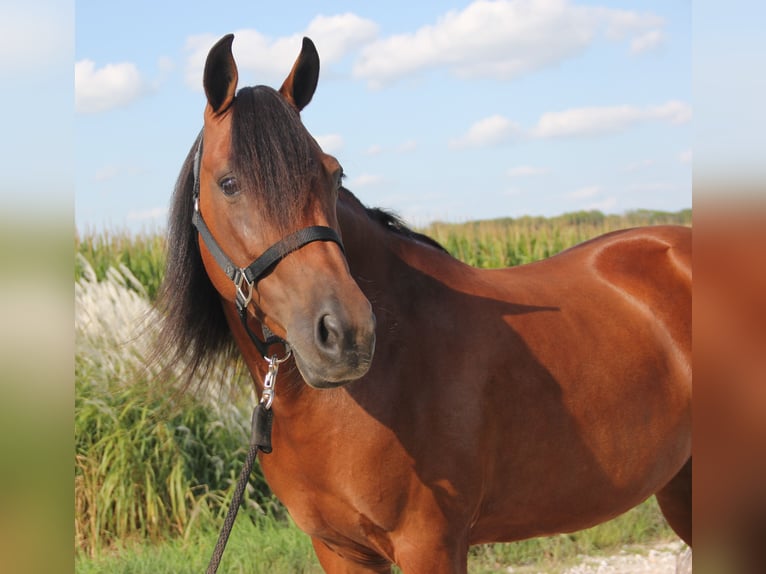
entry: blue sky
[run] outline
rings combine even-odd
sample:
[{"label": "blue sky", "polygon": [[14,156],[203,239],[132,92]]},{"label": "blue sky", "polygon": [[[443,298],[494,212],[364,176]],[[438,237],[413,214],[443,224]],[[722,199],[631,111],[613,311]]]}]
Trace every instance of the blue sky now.
[{"label": "blue sky", "polygon": [[170,195],[182,162],[201,125],[204,102],[200,76],[207,50],[222,34],[235,32],[234,53],[240,67],[240,85],[266,84],[278,87],[299,51],[303,34],[313,38],[323,62],[317,94],[302,116],[308,129],[344,165],[347,186],[367,204],[393,209],[418,226],[436,219],[454,221],[529,214],[553,215],[585,208],[617,213],[636,208],[675,210],[692,206],[691,1],[636,1],[592,2],[541,0],[418,2],[321,2],[259,3],[231,0],[224,11],[208,3],[137,1],[118,3],[84,0],[75,5],[75,223],[80,230],[114,229],[151,230],[163,228]]}]

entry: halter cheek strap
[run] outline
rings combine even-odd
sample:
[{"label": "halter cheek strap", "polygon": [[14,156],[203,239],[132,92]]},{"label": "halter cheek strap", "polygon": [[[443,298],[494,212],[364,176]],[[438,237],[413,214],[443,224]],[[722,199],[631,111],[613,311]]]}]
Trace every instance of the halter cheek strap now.
[{"label": "halter cheek strap", "polygon": [[253,343],[264,358],[268,358],[268,347],[283,340],[270,333],[264,324],[263,328],[266,340],[262,340],[249,328],[247,320],[247,309],[252,299],[253,290],[258,281],[271,271],[286,256],[308,244],[317,241],[329,241],[337,244],[344,250],[342,242],[336,231],[328,226],[312,226],[301,229],[285,237],[270,247],[247,267],[237,267],[226,254],[214,238],[199,209],[200,181],[200,164],[202,153],[202,135],[200,134],[194,159],[193,170],[194,181],[193,190],[194,209],[191,222],[197,230],[201,239],[219,266],[234,284],[236,288],[236,296],[235,301],[241,322]]}]

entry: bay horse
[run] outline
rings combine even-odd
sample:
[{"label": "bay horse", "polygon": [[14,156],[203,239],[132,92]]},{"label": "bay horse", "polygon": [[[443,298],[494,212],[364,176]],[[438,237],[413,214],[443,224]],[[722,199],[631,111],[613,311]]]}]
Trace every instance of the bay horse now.
[{"label": "bay horse", "polygon": [[[261,394],[268,364],[263,355],[292,353],[280,371],[273,402],[273,453],[261,457],[263,474],[298,526],[310,536],[322,567],[329,573],[383,573],[396,564],[405,573],[466,573],[468,546],[575,531],[611,519],[654,495],[674,532],[691,545],[691,229],[671,226],[620,230],[586,242],[543,261],[508,269],[480,270],[457,261],[432,240],[405,227],[394,215],[366,207],[343,186],[340,162],[322,150],[303,125],[299,113],[313,98],[319,75],[319,56],[308,38],[280,90],[260,86],[237,89],[238,74],[228,34],[211,49],[204,70],[204,128],[187,156],[174,192],[169,222],[168,263],[161,297],[163,342],[190,376],[240,354]],[[259,272],[252,272],[252,260],[261,260]]]}]

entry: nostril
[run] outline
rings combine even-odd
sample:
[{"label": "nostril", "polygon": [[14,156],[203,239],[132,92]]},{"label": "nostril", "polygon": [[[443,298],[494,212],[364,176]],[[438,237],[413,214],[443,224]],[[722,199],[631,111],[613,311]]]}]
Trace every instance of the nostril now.
[{"label": "nostril", "polygon": [[322,347],[329,350],[333,350],[337,347],[340,340],[340,327],[336,318],[331,315],[323,315],[319,321],[317,331],[318,341]]}]

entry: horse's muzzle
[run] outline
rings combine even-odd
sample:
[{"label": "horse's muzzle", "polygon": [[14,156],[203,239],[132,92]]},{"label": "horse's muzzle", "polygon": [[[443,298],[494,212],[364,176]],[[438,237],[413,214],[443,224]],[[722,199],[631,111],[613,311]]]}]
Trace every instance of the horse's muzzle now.
[{"label": "horse's muzzle", "polygon": [[342,305],[333,305],[325,307],[318,315],[314,322],[312,343],[307,350],[306,345],[292,344],[297,366],[307,384],[317,388],[326,388],[338,386],[359,379],[367,373],[371,365],[375,347],[375,317],[367,301],[367,312],[350,314]]}]

